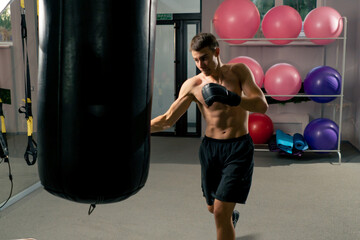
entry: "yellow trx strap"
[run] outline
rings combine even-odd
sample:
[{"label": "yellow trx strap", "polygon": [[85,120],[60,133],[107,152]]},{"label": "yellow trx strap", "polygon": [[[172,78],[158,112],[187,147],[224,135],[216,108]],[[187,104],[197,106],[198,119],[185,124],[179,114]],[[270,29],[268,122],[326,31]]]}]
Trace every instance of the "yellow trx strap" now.
[{"label": "yellow trx strap", "polygon": [[32,113],[31,90],[31,85],[30,76],[29,63],[27,51],[27,33],[25,13],[25,7],[24,0],[21,0],[21,23],[22,45],[23,52],[25,71],[24,70],[25,93],[24,106],[20,107],[19,112],[24,113],[27,123],[27,129],[28,143],[24,156],[24,158],[29,166],[35,164],[37,157],[37,145],[33,138],[33,117]]},{"label": "yellow trx strap", "polygon": [[3,106],[3,102],[1,98],[0,99],[0,119],[1,124],[0,141],[0,157],[1,159],[0,164],[3,161],[8,164],[9,174],[9,179],[11,184],[10,191],[9,195],[6,201],[0,206],[0,210],[3,208],[10,199],[12,195],[13,189],[13,177],[11,172],[11,168],[9,158],[9,154],[7,145],[6,130],[5,123],[5,119],[2,106]]},{"label": "yellow trx strap", "polygon": [[[25,4],[24,0],[21,0],[20,3],[21,8],[25,9]],[[39,1],[37,0],[37,15],[39,15]]]}]

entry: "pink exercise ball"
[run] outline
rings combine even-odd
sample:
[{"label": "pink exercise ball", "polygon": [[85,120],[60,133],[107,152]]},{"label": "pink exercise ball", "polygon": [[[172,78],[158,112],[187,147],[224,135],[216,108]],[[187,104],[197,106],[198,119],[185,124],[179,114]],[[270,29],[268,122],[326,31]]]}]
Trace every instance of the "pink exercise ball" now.
[{"label": "pink exercise ball", "polygon": [[[343,29],[343,21],[341,15],[334,9],[330,7],[321,7],[314,9],[308,13],[304,21],[304,32],[307,38],[334,38],[338,37],[341,33]],[[324,39],[320,39],[318,40],[311,40],[313,43],[321,45],[326,45],[336,40],[333,39],[326,40]]]},{"label": "pink exercise ball", "polygon": [[[253,2],[249,0],[224,0],[219,6],[215,12],[213,19],[214,29],[215,27],[216,32],[220,38],[231,39],[248,38],[252,38],[256,33],[260,25],[260,16],[259,12],[257,8]],[[239,44],[245,42],[245,40],[225,40],[229,43],[235,44]]]},{"label": "pink exercise ball", "polygon": [[250,57],[244,56],[240,56],[230,60],[228,63],[242,63],[246,65],[251,71],[254,77],[256,83],[259,88],[261,88],[263,84],[264,78],[264,73],[262,68],[260,64],[254,59]]},{"label": "pink exercise ball", "polygon": [[[301,32],[302,24],[302,20],[300,15],[297,10],[289,6],[283,5],[281,6],[277,6],[270,9],[265,15],[262,22],[262,29],[263,33],[266,38],[297,38]],[[273,43],[281,45],[290,43],[293,40],[268,40]]]},{"label": "pink exercise ball", "polygon": [[[295,67],[289,64],[285,63],[280,63],[274,65],[267,70],[265,74],[264,87],[267,93],[271,95],[294,95],[298,93],[301,88],[302,82],[301,78],[299,73]],[[288,100],[293,97],[271,97],[275,99],[282,101]]]}]

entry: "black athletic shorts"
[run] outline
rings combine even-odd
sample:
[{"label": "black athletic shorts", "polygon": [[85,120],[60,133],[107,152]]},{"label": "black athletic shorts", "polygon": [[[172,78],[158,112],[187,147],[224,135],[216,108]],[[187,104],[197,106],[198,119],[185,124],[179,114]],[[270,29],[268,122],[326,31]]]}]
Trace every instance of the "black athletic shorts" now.
[{"label": "black athletic shorts", "polygon": [[253,158],[254,150],[254,146],[251,138],[249,134],[236,138],[223,140],[210,138],[205,136],[200,147],[199,154],[201,166],[202,190],[208,205],[213,205],[215,199],[226,202],[232,202],[245,204],[247,198],[250,190],[254,164]]}]

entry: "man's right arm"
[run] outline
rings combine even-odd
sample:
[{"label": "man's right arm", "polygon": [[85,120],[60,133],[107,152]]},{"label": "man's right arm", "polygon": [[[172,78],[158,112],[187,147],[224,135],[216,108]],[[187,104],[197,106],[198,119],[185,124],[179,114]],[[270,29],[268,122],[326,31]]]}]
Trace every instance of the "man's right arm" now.
[{"label": "man's right arm", "polygon": [[189,80],[186,80],[180,90],[179,97],[175,100],[166,113],[155,118],[151,120],[151,133],[158,132],[166,129],[169,128],[174,125],[181,116],[186,112],[194,98],[194,97],[191,93],[191,92],[193,85],[193,81]]}]

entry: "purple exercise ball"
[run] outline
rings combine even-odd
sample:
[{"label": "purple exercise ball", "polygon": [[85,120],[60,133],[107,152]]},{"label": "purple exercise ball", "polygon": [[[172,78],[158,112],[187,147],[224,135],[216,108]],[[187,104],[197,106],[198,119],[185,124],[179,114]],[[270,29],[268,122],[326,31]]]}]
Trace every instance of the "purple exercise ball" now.
[{"label": "purple exercise ball", "polygon": [[[342,78],[339,72],[333,68],[328,66],[319,66],[314,68],[309,72],[304,80],[304,91],[309,95],[339,95],[341,92],[341,84]],[[316,102],[322,103],[326,103],[332,101],[337,97],[310,97],[310,99]]]},{"label": "purple exercise ball", "polygon": [[338,145],[339,129],[338,125],[333,121],[329,119],[323,118],[319,118],[310,122],[306,127],[304,131],[304,137],[310,148],[314,150],[333,150],[337,149]]}]

